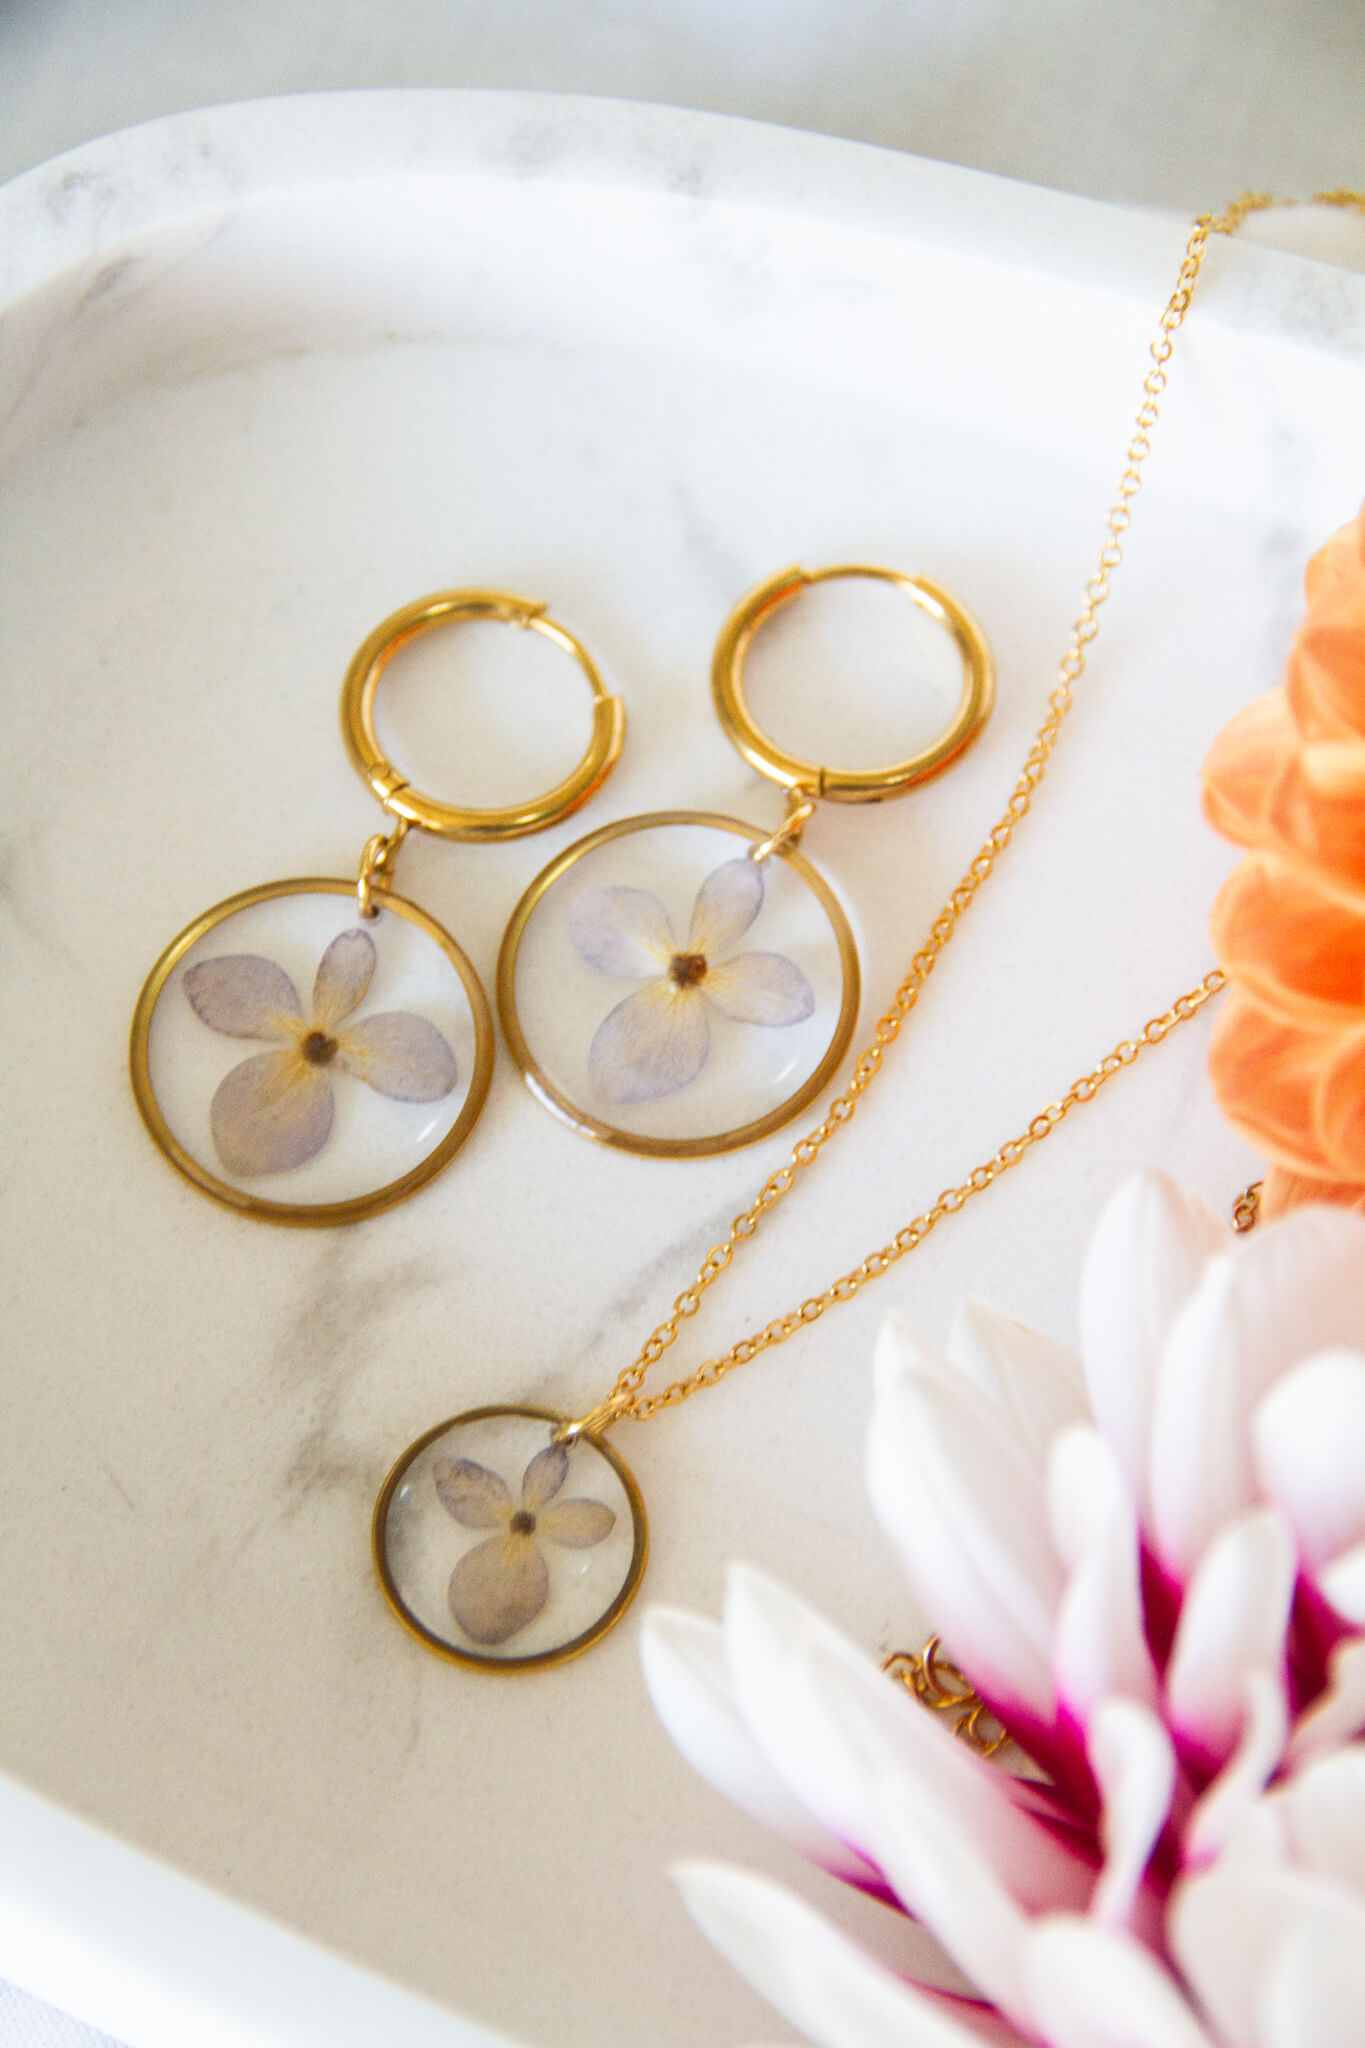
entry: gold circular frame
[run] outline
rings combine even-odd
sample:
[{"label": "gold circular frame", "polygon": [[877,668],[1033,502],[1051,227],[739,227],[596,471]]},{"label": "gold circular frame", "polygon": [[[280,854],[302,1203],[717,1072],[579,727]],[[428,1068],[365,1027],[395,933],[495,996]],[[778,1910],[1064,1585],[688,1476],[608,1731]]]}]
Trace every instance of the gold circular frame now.
[{"label": "gold circular frame", "polygon": [[409,1445],[387,1474],[376,1501],[370,1532],[373,1563],[388,1605],[401,1624],[425,1647],[452,1662],[481,1670],[514,1673],[546,1668],[563,1663],[587,1650],[614,1627],[634,1599],[646,1569],[649,1544],[647,1518],[638,1481],[613,1446],[603,1437],[584,1430],[577,1439],[591,1444],[613,1469],[626,1494],[632,1516],[633,1550],[626,1576],[614,1600],[594,1624],[562,1646],[523,1657],[497,1657],[453,1645],[420,1622],[403,1601],[389,1569],[386,1546],[388,1509],[406,1471],[430,1445],[456,1426],[502,1416],[541,1420],[556,1426],[570,1423],[569,1416],[535,1406],[493,1404],[450,1417]]},{"label": "gold circular frame", "polygon": [[[795,565],[758,585],[741,599],[724,624],[713,655],[712,686],[714,703],[723,728],[742,756],[760,773],[786,787],[836,802],[875,802],[897,797],[942,772],[975,738],[991,713],[995,694],[995,665],[989,645],[977,621],[948,591],[928,579],[873,565],[847,564],[809,572]],[[757,724],[749,707],[743,681],[744,664],[753,639],[774,613],[814,584],[844,578],[874,579],[896,585],[949,632],[957,643],[963,662],[963,689],[952,720],[935,741],[912,756],[880,769],[856,770],[831,769],[782,750]]]},{"label": "gold circular frame", "polygon": [[457,971],[469,1002],[475,1029],[474,1066],[464,1103],[453,1125],[436,1148],[405,1175],[365,1195],[331,1203],[291,1204],[254,1196],[213,1174],[176,1139],[158,1105],[150,1074],[149,1041],[155,1008],[175,967],[202,937],[234,914],[270,899],[307,894],[329,894],[356,900],[356,883],[332,878],[301,878],[259,885],[214,905],[176,936],[159,957],[143,985],[133,1017],[129,1055],[131,1081],[138,1108],[155,1143],[175,1167],[202,1192],[243,1215],[286,1226],[323,1227],[359,1221],[400,1202],[438,1174],[460,1148],[481,1111],[491,1080],[495,1054],[490,1006],[474,969],[452,937],[418,906],[381,888],[371,891],[375,907],[396,913],[433,940]]},{"label": "gold circular frame", "polygon": [[[392,814],[444,838],[486,842],[527,835],[545,828],[577,810],[602,785],[619,755],[626,729],[622,699],[609,693],[590,654],[577,638],[549,617],[543,604],[504,592],[472,588],[441,592],[412,602],[390,615],[366,638],[353,658],[343,684],[340,712],[343,737],[349,758],[375,797]],[[573,657],[592,690],[592,732],[588,750],[572,773],[548,792],[517,806],[474,808],[447,804],[413,789],[382,751],[373,720],[377,688],[387,664],[409,642],[440,627],[468,620],[494,620],[539,632]]]},{"label": "gold circular frame", "polygon": [[816,868],[791,846],[778,847],[770,857],[794,869],[819,902],[835,934],[843,977],[843,999],[829,1046],[810,1076],[793,1095],[762,1117],[732,1130],[697,1139],[652,1138],[619,1129],[578,1106],[550,1080],[528,1046],[515,1006],[515,968],[521,942],[536,906],[565,872],[581,858],[614,839],[656,827],[697,825],[729,832],[758,847],[770,837],[767,830],[718,814],[685,810],[634,815],[593,832],[566,848],[533,880],[511,915],[499,953],[496,982],[497,1009],[508,1047],[529,1088],[541,1103],[578,1133],[600,1143],[640,1155],[673,1158],[700,1158],[742,1148],[763,1138],[793,1118],[821,1091],[839,1066],[855,1029],[861,993],[860,967],[852,930],[834,891]]}]

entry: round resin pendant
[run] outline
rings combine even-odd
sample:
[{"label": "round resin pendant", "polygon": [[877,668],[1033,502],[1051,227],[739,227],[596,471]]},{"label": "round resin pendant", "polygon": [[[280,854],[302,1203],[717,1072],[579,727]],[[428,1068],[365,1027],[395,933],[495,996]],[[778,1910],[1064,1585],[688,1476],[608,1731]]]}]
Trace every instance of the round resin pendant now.
[{"label": "round resin pendant", "polygon": [[307,878],[273,883],[241,893],[205,913],[171,943],[149,974],[134,1015],[130,1051],[133,1088],[145,1122],[162,1151],[198,1188],[243,1213],[283,1223],[328,1225],[358,1220],[406,1197],[441,1170],[461,1145],[482,1107],[492,1070],[493,1042],[487,999],[468,960],[448,934],[418,907],[379,888],[371,893],[377,916],[360,917],[354,882]]},{"label": "round resin pendant", "polygon": [[762,829],[707,813],[675,812],[629,818],[577,841],[541,873],[513,912],[498,962],[498,1003],[507,1042],[531,1089],[552,1111],[585,1135],[630,1151],[672,1157],[703,1156],[749,1144],[781,1126],[811,1100],[833,1075],[851,1039],[859,1001],[859,969],[852,931],[832,890],[809,861],[787,847],[753,859],[768,837]]},{"label": "round resin pendant", "polygon": [[457,1662],[488,1669],[527,1670],[558,1663],[587,1648],[613,1626],[633,1599],[645,1569],[648,1541],[643,1501],[632,1474],[605,1440],[584,1433],[561,1445],[554,1434],[569,1418],[535,1407],[478,1408],[439,1425],[409,1447],[387,1477],[375,1508],[372,1537],[376,1571],[395,1615],[425,1646]]}]

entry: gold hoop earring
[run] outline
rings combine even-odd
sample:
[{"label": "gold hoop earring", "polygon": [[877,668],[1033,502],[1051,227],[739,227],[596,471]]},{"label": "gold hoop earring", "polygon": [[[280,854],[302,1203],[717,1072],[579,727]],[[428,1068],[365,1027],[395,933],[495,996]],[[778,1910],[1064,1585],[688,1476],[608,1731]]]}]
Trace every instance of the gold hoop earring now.
[{"label": "gold hoop earring", "polygon": [[[141,1115],[163,1155],[203,1193],[247,1216],[290,1225],[332,1225],[361,1220],[415,1193],[446,1166],[467,1138],[487,1096],[494,1058],[491,1013],[479,977],[456,941],[422,909],[393,891],[395,860],[412,826],[449,839],[491,841],[536,832],[572,813],[599,788],[621,751],[625,713],[581,643],[534,602],[505,592],[471,589],[437,593],[392,613],[364,642],[348,668],[341,699],[342,730],[350,758],[392,822],[366,842],[355,879],[305,878],[266,883],[215,904],[178,934],[152,967],[135,1008],[130,1043],[130,1078]],[[513,624],[547,636],[573,657],[593,692],[593,730],[587,751],[571,774],[541,797],[496,810],[446,804],[413,789],[380,748],[374,726],[375,695],[388,662],[414,638],[454,623],[483,619]]]},{"label": "gold hoop earring", "polygon": [[[869,565],[841,565],[812,572],[791,568],[755,587],[739,602],[721,630],[713,661],[712,694],[722,728],[747,762],[787,791],[786,817],[774,829],[707,812],[678,811],[627,818],[575,842],[535,879],[514,911],[498,959],[497,1000],[508,1047],[537,1099],[583,1135],[627,1151],[675,1158],[708,1156],[757,1141],[798,1114],[832,1078],[853,1036],[860,994],[860,966],[851,927],[830,884],[797,849],[805,825],[821,802],[878,802],[898,797],[946,769],[978,735],[994,704],[995,666],[982,629],[954,596],[927,579]],[[751,643],[768,619],[814,584],[841,578],[869,578],[894,584],[953,637],[963,664],[961,694],[947,727],[929,746],[884,768],[838,770],[794,755],[777,745],[754,720],[744,689],[744,665]],[[610,982],[634,984],[634,992],[606,1001]]]}]

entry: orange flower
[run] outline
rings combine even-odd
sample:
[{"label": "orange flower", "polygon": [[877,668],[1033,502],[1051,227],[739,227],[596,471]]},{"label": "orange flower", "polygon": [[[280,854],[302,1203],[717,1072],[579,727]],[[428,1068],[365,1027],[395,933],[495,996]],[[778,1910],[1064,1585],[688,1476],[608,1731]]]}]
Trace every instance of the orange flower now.
[{"label": "orange flower", "polygon": [[1306,577],[1308,611],[1291,650],[1285,683],[1237,714],[1215,742],[1204,767],[1205,814],[1222,834],[1253,851],[1231,875],[1215,903],[1212,926],[1215,949],[1233,989],[1213,1034],[1209,1065],[1216,1096],[1232,1123],[1272,1159],[1262,1203],[1267,1216],[1314,1199],[1365,1207],[1365,508],[1310,561]]}]

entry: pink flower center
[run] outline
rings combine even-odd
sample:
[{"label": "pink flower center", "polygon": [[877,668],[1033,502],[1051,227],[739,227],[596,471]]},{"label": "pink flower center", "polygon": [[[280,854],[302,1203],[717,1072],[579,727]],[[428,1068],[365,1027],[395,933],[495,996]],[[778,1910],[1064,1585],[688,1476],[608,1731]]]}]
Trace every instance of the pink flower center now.
[{"label": "pink flower center", "polygon": [[313,1030],[305,1037],[301,1048],[304,1059],[313,1065],[324,1066],[332,1062],[337,1052],[337,1041],[319,1030]]},{"label": "pink flower center", "polygon": [[510,1532],[520,1535],[530,1535],[536,1527],[536,1518],[534,1514],[522,1508],[514,1513],[508,1526]]}]

